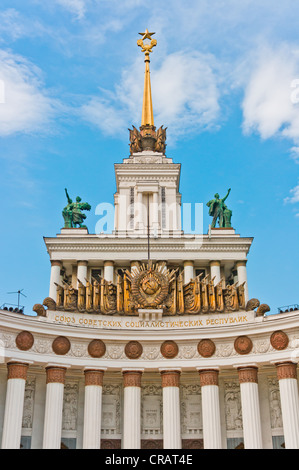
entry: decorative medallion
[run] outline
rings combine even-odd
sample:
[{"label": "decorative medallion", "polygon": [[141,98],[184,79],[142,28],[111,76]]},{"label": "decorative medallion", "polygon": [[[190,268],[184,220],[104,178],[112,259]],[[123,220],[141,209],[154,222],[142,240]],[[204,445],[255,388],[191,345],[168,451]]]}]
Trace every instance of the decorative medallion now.
[{"label": "decorative medallion", "polygon": [[29,350],[33,346],[34,340],[34,338],[32,334],[28,331],[23,331],[19,333],[16,338],[16,345],[18,348],[19,349],[25,351]]},{"label": "decorative medallion", "polygon": [[212,340],[208,339],[203,339],[199,342],[198,347],[198,351],[201,356],[207,358],[213,356],[214,353],[216,348],[214,343]]},{"label": "decorative medallion", "polygon": [[234,347],[237,353],[243,355],[249,354],[251,352],[253,345],[253,344],[250,338],[246,336],[239,336],[235,341],[234,343]]},{"label": "decorative medallion", "polygon": [[137,359],[142,355],[143,349],[141,344],[137,341],[131,341],[125,345],[125,352],[126,356],[130,359]]},{"label": "decorative medallion", "polygon": [[281,350],[285,349],[288,345],[289,343],[289,339],[287,334],[282,331],[276,331],[274,332],[273,332],[270,338],[270,342],[273,348],[277,350]]},{"label": "decorative medallion", "polygon": [[63,336],[59,336],[54,340],[52,344],[52,348],[55,354],[60,355],[64,355],[68,353],[70,349],[71,345],[69,339]]},{"label": "decorative medallion", "polygon": [[169,286],[175,277],[176,270],[169,271],[166,266],[152,265],[150,264],[146,270],[145,266],[135,266],[132,271],[126,271],[126,274],[131,282],[131,290],[133,299],[137,308],[163,308],[165,304],[163,304],[169,293]]},{"label": "decorative medallion", "polygon": [[88,346],[88,352],[90,356],[96,358],[100,358],[104,355],[106,351],[106,347],[105,343],[101,340],[97,339],[95,339],[91,341]]},{"label": "decorative medallion", "polygon": [[179,349],[177,344],[174,341],[170,340],[166,340],[168,341],[164,341],[161,346],[161,354],[167,359],[171,359],[176,357],[178,353]]}]

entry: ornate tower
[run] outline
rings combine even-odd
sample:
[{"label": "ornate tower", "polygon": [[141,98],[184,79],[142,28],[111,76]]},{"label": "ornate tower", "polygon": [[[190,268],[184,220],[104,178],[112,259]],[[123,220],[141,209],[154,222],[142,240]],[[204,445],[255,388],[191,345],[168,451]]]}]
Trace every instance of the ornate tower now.
[{"label": "ornate tower", "polygon": [[147,30],[143,33],[138,33],[143,37],[136,42],[144,54],[145,68],[142,114],[140,130],[133,126],[130,131],[130,157],[123,160],[123,163],[115,165],[117,189],[115,196],[115,232],[122,233],[145,235],[149,229],[151,235],[156,236],[163,234],[181,234],[181,196],[179,192],[180,164],[173,163],[171,159],[166,157],[165,153],[166,147],[166,128],[160,127],[156,132],[151,91],[150,70],[150,54],[157,41],[151,37],[156,33],[151,33]]}]

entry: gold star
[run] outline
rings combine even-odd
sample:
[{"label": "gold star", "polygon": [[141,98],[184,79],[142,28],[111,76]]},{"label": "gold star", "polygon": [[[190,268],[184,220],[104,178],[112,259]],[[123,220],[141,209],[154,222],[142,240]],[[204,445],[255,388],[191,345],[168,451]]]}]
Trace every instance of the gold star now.
[{"label": "gold star", "polygon": [[142,40],[143,40],[147,39],[152,40],[152,37],[150,37],[156,33],[154,32],[149,32],[147,28],[144,33],[137,33],[140,34],[142,36]]}]

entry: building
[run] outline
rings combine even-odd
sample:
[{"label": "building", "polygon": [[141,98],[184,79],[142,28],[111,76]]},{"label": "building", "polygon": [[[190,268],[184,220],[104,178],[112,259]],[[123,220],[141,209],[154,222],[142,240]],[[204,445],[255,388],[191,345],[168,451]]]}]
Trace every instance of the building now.
[{"label": "building", "polygon": [[[156,42],[146,29],[138,43],[145,55],[145,78],[141,128],[130,130],[130,156],[115,166],[117,189],[115,196],[115,228],[112,234],[91,234],[83,224],[85,211],[89,206],[78,198],[73,202],[67,194],[68,204],[63,211],[65,225],[56,237],[45,237],[45,243],[51,262],[49,297],[33,306],[36,317],[5,310],[0,311],[1,330],[0,343],[4,359],[0,366],[0,415],[2,448],[67,448],[146,449],[299,448],[299,414],[297,364],[299,311],[268,315],[269,307],[248,294],[246,264],[253,238],[240,236],[230,224],[231,213],[222,200],[211,202],[209,211],[215,217],[208,233],[196,235],[183,232],[181,219],[180,166],[165,155],[166,131],[163,127],[155,128],[150,84],[149,57]],[[214,226],[219,217],[220,227]]]}]

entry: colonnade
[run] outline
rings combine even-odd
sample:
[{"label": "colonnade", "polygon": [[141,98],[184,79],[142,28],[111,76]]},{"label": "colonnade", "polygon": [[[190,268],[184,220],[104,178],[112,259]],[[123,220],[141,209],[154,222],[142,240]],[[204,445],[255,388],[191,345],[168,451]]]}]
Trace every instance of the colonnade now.
[{"label": "colonnade", "polygon": [[[6,399],[3,428],[2,449],[20,448],[25,387],[29,363],[9,362],[7,366],[8,370]],[[263,448],[261,425],[261,417],[258,392],[258,367],[254,365],[237,367],[240,385],[243,425],[244,448],[259,449]],[[43,437],[43,448],[60,448],[61,442],[62,416],[65,377],[68,366],[49,364],[46,367],[46,398]],[[285,443],[286,448],[299,449],[299,406],[297,376],[297,364],[288,361],[275,364],[279,383]],[[219,449],[223,447],[221,435],[221,422],[218,377],[220,371],[216,368],[198,368],[202,399],[202,412],[204,449]],[[177,368],[160,368],[160,372],[163,394],[163,447],[167,449],[178,449],[182,448],[180,421],[180,396],[179,391],[181,370]],[[101,440],[101,424],[102,390],[105,368],[101,367],[84,369],[85,384],[83,439],[83,448],[99,449]],[[141,386],[143,369],[122,369],[124,392],[124,418],[122,448],[127,449],[139,449],[141,445]]]}]

